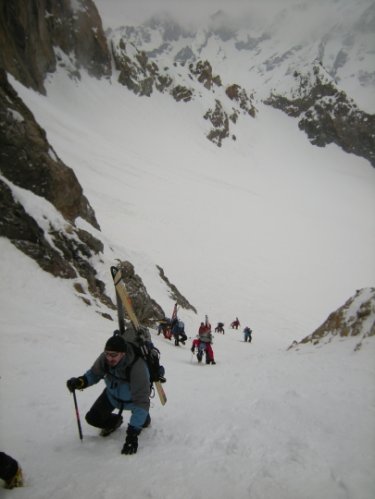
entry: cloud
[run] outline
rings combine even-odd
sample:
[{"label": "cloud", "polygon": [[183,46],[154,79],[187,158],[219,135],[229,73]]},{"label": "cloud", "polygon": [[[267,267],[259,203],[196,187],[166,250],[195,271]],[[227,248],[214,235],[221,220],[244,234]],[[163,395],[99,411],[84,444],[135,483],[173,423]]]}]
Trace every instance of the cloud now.
[{"label": "cloud", "polygon": [[232,17],[239,17],[242,13],[251,11],[253,15],[257,16],[265,21],[268,15],[272,15],[284,7],[296,2],[296,0],[94,0],[100,13],[105,27],[140,23],[148,19],[153,15],[162,11],[169,13],[181,22],[199,21],[205,19],[219,10],[222,10]]},{"label": "cloud", "polygon": [[199,22],[206,23],[208,18],[220,10],[224,11],[230,19],[247,23],[247,27],[253,27],[259,30],[271,28],[273,32],[277,31],[282,35],[298,38],[306,36],[310,32],[317,32],[321,29],[326,29],[328,25],[333,26],[339,23],[344,24],[354,16],[359,7],[372,4],[372,0],[343,0],[94,0],[102,17],[104,28],[141,24],[157,13],[167,12],[179,22],[186,26],[190,24]]}]

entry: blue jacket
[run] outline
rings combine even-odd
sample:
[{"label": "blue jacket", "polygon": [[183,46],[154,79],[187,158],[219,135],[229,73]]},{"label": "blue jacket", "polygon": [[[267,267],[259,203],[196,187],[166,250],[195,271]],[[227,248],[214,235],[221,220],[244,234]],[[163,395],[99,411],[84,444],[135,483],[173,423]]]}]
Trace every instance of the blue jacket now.
[{"label": "blue jacket", "polygon": [[141,430],[149,412],[150,402],[150,376],[146,362],[140,357],[136,358],[134,351],[131,345],[127,344],[127,351],[119,363],[114,367],[109,367],[104,352],[97,358],[93,365],[85,374],[88,386],[98,383],[102,379],[104,379],[107,395],[114,408],[130,410],[132,414],[129,423],[131,425],[139,430]]}]

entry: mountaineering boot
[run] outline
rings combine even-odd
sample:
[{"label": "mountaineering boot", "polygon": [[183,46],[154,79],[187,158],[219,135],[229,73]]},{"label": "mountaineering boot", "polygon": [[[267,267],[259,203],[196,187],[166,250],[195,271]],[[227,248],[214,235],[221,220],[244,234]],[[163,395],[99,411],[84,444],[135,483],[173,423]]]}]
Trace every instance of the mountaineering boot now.
[{"label": "mountaineering boot", "polygon": [[103,437],[106,437],[112,433],[122,425],[123,420],[122,416],[118,416],[111,427],[101,429],[100,435]]},{"label": "mountaineering boot", "polygon": [[202,360],[203,353],[200,351],[198,351],[197,356],[197,357],[199,364]]},{"label": "mountaineering boot", "polygon": [[5,489],[12,489],[18,487],[22,487],[24,484],[24,480],[22,470],[19,466],[14,476],[5,482]]}]

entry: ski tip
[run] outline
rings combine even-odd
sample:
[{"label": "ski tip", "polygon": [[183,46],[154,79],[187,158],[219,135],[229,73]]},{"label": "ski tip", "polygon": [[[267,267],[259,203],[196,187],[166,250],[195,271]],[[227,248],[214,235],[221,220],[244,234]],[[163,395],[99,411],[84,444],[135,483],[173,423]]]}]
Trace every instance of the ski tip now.
[{"label": "ski tip", "polygon": [[114,277],[116,275],[119,270],[116,266],[111,266],[110,269],[112,277]]}]

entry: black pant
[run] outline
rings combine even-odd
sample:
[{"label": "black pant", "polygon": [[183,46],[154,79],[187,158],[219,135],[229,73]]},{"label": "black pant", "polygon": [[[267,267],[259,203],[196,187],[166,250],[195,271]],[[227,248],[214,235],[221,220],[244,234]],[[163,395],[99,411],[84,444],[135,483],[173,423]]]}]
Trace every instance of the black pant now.
[{"label": "black pant", "polygon": [[111,414],[115,408],[108,399],[107,394],[105,389],[95,402],[89,411],[86,415],[86,419],[87,423],[95,427],[100,428],[113,428],[118,419],[118,414]]},{"label": "black pant", "polygon": [[6,482],[12,479],[16,473],[18,469],[18,465],[17,461],[10,456],[3,452],[0,452],[0,478]]},{"label": "black pant", "polygon": [[186,341],[187,339],[187,335],[183,332],[179,332],[177,333],[173,333],[176,340],[182,341]]}]

